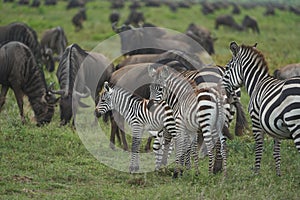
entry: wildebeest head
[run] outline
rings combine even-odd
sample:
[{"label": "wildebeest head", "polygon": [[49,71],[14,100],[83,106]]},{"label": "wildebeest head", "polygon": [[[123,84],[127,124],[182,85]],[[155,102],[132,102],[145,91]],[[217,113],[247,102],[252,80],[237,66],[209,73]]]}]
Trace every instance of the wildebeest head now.
[{"label": "wildebeest head", "polygon": [[42,49],[42,58],[44,65],[45,63],[46,68],[49,72],[53,72],[55,67],[53,56],[53,53],[51,49],[49,48],[45,48],[47,49]]},{"label": "wildebeest head", "polygon": [[44,94],[42,98],[41,97],[41,102],[40,107],[36,113],[37,126],[41,126],[43,125],[51,122],[54,112],[54,110],[55,106],[59,99],[60,98],[56,98],[56,96],[47,89]]}]

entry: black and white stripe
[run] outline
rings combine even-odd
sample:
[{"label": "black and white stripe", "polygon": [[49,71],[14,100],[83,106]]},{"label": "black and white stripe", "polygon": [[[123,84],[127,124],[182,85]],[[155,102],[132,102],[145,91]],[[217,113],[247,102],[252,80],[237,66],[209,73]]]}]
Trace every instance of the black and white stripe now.
[{"label": "black and white stripe", "polygon": [[[200,131],[203,136],[205,144],[208,148],[209,164],[209,170],[211,173],[214,159],[213,152],[216,141],[221,140],[222,146],[222,154],[224,157],[224,172],[226,175],[226,154],[225,141],[226,139],[223,135],[222,131],[225,119],[224,110],[226,95],[222,94],[220,88],[216,87],[197,89],[196,90],[194,82],[189,81],[180,74],[170,71],[167,66],[164,66],[157,68],[153,65],[149,67],[149,74],[153,79],[155,83],[151,86],[150,93],[151,93],[150,98],[158,100],[163,99],[169,104],[174,111],[178,128],[180,132],[175,139],[176,152],[179,150],[182,156],[178,162],[183,165],[184,155],[189,156],[186,151],[197,146],[197,133]],[[178,170],[175,170],[174,177],[178,176]],[[212,132],[213,129],[217,129],[217,131]]]},{"label": "black and white stripe", "polygon": [[292,78],[284,80],[277,80],[268,73],[268,67],[264,57],[256,48],[256,45],[252,46],[243,45],[239,46],[234,42],[229,45],[233,55],[231,60],[227,65],[224,80],[225,87],[230,92],[243,85],[244,85],[250,97],[250,100],[248,110],[251,117],[254,137],[256,142],[255,155],[255,170],[258,174],[260,168],[262,155],[263,151],[264,133],[267,133],[274,138],[274,150],[273,154],[276,164],[276,172],[279,177],[281,175],[280,166],[281,157],[280,154],[280,145],[282,139],[293,139],[300,154],[300,78]]},{"label": "black and white stripe", "polygon": [[[99,96],[99,101],[96,107],[96,112],[103,114],[110,110],[114,110],[120,113],[124,117],[126,122],[132,127],[132,154],[130,166],[129,170],[132,172],[139,170],[139,146],[141,142],[142,134],[144,130],[159,131],[157,130],[165,129],[167,134],[164,135],[164,140],[166,147],[166,151],[173,136],[174,138],[177,134],[175,120],[173,116],[173,111],[168,104],[164,101],[159,101],[149,100],[141,98],[122,88],[117,86],[110,87],[106,81],[104,85],[105,91]],[[167,157],[163,157],[163,164],[166,164]],[[167,152],[163,154],[167,156]]]}]

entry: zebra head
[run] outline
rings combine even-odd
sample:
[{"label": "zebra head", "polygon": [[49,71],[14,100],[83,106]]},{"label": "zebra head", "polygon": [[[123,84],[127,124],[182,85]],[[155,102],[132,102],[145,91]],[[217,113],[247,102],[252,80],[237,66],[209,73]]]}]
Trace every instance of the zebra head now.
[{"label": "zebra head", "polygon": [[154,65],[150,65],[148,68],[148,72],[150,77],[153,79],[153,83],[151,84],[150,85],[150,99],[159,100],[157,101],[163,100],[166,96],[167,91],[166,86],[166,81],[170,73],[167,66],[163,66],[158,68]]},{"label": "zebra head", "polygon": [[98,103],[96,107],[95,111],[97,115],[102,115],[109,111],[113,109],[112,98],[112,96],[114,89],[108,85],[108,84],[107,80],[104,84],[104,92],[100,94]]},{"label": "zebra head", "polygon": [[230,47],[231,52],[232,50],[232,59],[227,63],[226,68],[223,79],[223,82],[226,90],[232,94],[234,93],[234,91],[242,86],[244,80],[243,75],[243,74],[241,71],[242,66],[241,59],[241,55],[240,51],[241,49],[236,42],[231,42]]}]

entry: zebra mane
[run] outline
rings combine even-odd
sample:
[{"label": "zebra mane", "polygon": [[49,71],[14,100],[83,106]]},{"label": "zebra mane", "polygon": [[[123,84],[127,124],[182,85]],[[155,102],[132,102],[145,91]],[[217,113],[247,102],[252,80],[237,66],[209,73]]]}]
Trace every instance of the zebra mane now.
[{"label": "zebra mane", "polygon": [[260,59],[261,61],[262,67],[263,65],[267,72],[268,70],[269,72],[268,64],[264,56],[255,46],[251,46],[242,44],[240,47],[243,49],[241,50],[255,52],[253,53],[258,56],[257,57],[256,59]]}]

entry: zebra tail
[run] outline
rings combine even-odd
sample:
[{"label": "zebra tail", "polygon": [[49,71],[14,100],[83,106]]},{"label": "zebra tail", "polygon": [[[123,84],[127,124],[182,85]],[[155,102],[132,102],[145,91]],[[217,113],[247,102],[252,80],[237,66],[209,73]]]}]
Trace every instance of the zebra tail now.
[{"label": "zebra tail", "polygon": [[239,102],[241,101],[235,101],[234,105],[235,105],[237,113],[236,114],[236,118],[235,135],[237,136],[241,136],[243,135],[243,131],[248,127],[248,123],[247,120],[246,115],[243,108],[241,103]]}]

